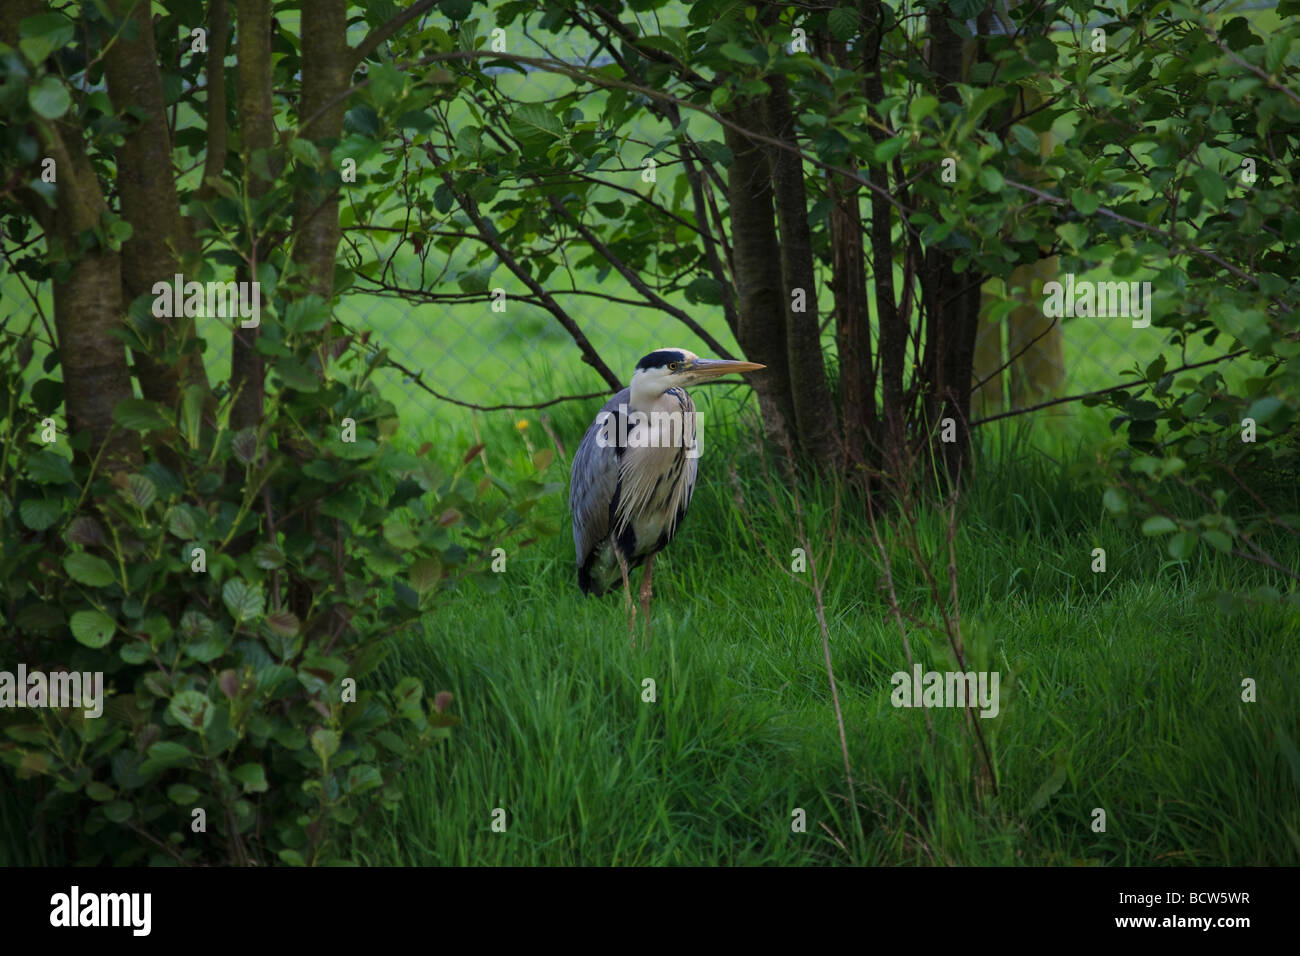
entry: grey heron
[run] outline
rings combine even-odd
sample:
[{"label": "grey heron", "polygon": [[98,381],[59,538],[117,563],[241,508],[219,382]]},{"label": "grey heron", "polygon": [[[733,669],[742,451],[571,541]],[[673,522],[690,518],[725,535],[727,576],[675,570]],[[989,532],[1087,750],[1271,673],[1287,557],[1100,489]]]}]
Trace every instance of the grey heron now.
[{"label": "grey heron", "polygon": [[628,570],[645,563],[639,598],[648,633],[652,566],[655,555],[670,543],[687,511],[696,481],[699,448],[694,403],[683,387],[727,373],[754,371],[766,366],[744,361],[704,359],[685,349],[667,348],[654,351],[639,360],[629,385],[609,400],[589,427],[572,461],[570,498],[579,587],[588,595],[602,595],[622,581],[629,613],[629,629],[634,643],[636,609],[631,596]]}]

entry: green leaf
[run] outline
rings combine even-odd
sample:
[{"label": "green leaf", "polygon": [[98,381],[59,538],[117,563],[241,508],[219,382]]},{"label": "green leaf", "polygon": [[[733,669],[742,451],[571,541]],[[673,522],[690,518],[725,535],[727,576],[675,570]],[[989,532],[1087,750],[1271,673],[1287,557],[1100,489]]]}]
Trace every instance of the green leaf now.
[{"label": "green leaf", "polygon": [[295,357],[287,356],[276,360],[273,367],[274,372],[288,388],[305,393],[314,393],[320,390],[321,383],[320,378]]},{"label": "green leaf", "polygon": [[167,512],[164,519],[169,532],[174,536],[182,540],[193,540],[197,533],[197,524],[185,505],[173,505]]},{"label": "green leaf", "polygon": [[149,759],[157,763],[160,767],[167,768],[183,765],[191,759],[193,755],[187,747],[176,741],[161,741],[150,746],[147,751]]},{"label": "green leaf", "polygon": [[28,499],[22,500],[19,506],[19,513],[23,524],[32,530],[42,531],[54,525],[64,514],[62,499]]},{"label": "green leaf", "polygon": [[123,496],[138,507],[142,511],[146,510],[157,498],[157,488],[150,479],[140,474],[133,474],[127,477],[126,486],[122,491]]},{"label": "green leaf", "polygon": [[470,159],[477,159],[482,151],[482,131],[479,127],[471,126],[462,126],[455,135],[455,141],[458,152]]},{"label": "green leaf", "polygon": [[297,334],[319,331],[327,325],[331,317],[329,306],[321,296],[312,294],[295,300],[286,309],[284,322],[286,328],[290,333]]},{"label": "green leaf", "polygon": [[975,96],[967,112],[965,122],[970,125],[976,124],[987,110],[1007,96],[1007,90],[1002,86],[996,86],[983,89]]},{"label": "green leaf", "polygon": [[190,784],[176,783],[168,787],[167,792],[168,799],[181,806],[192,806],[199,800],[199,790]]},{"label": "green leaf", "polygon": [[473,6],[473,0],[439,0],[438,7],[443,14],[453,21],[462,21],[469,15]]},{"label": "green leaf", "polygon": [[981,185],[987,190],[991,192],[1001,192],[1005,185],[1005,181],[1003,176],[999,170],[992,166],[988,165],[984,165],[980,167],[978,178]]},{"label": "green leaf", "polygon": [[423,685],[419,678],[408,675],[399,680],[392,692],[399,712],[409,717],[423,714],[420,704],[423,697]]},{"label": "green leaf", "polygon": [[441,563],[437,558],[426,557],[418,559],[412,564],[408,573],[408,580],[417,593],[423,594],[433,589],[441,578]]},{"label": "green leaf", "polygon": [[171,427],[172,423],[158,404],[144,399],[128,398],[118,402],[114,409],[112,417],[117,424],[131,431],[143,432],[163,430]]},{"label": "green leaf", "polygon": [[400,550],[409,550],[418,546],[419,540],[407,523],[409,519],[402,516],[396,516],[383,523],[383,537],[391,546]]},{"label": "green leaf", "polygon": [[328,763],[329,758],[338,751],[340,744],[339,735],[334,731],[323,729],[318,729],[312,733],[310,740],[312,748],[324,763]]},{"label": "green leaf", "polygon": [[1217,530],[1208,530],[1203,532],[1202,537],[1216,550],[1222,553],[1229,553],[1232,549],[1232,542],[1229,536],[1224,532]]},{"label": "green leaf", "polygon": [[27,473],[34,481],[44,484],[62,484],[75,481],[70,462],[66,458],[47,448],[38,451],[27,460]]},{"label": "green leaf", "polygon": [[256,565],[260,568],[268,570],[277,569],[283,567],[285,563],[285,556],[279,547],[273,543],[267,542],[261,542],[252,549],[252,556]]},{"label": "green leaf", "polygon": [[1109,488],[1104,492],[1103,499],[1104,507],[1113,514],[1123,514],[1127,512],[1128,508],[1128,504],[1124,495],[1120,490],[1113,488]]},{"label": "green leaf", "polygon": [[293,638],[299,633],[300,623],[296,615],[287,610],[281,609],[267,615],[265,621],[266,626],[275,634],[284,638]]},{"label": "green leaf", "polygon": [[321,503],[320,510],[323,515],[341,520],[350,524],[354,524],[359,521],[364,509],[364,503],[359,496],[352,492],[344,490]]},{"label": "green leaf", "polygon": [[265,792],[269,789],[263,765],[256,763],[248,763],[240,766],[231,772],[231,776],[243,785],[243,793],[256,793]]},{"label": "green leaf", "polygon": [[106,816],[110,822],[117,823],[121,823],[129,819],[133,811],[133,807],[131,803],[126,801],[115,801],[105,805],[103,809]]},{"label": "green leaf", "polygon": [[1254,419],[1258,425],[1269,422],[1285,405],[1278,398],[1271,396],[1265,396],[1253,402],[1249,407],[1244,417]]},{"label": "green leaf", "polygon": [[688,300],[695,303],[716,305],[722,302],[723,284],[711,276],[698,276],[685,287],[684,291]]},{"label": "green leaf", "polygon": [[455,194],[447,187],[445,183],[440,183],[434,190],[433,200],[435,209],[440,213],[445,214],[449,212],[456,202]]},{"label": "green leaf", "polygon": [[112,567],[103,559],[84,552],[78,552],[65,556],[63,563],[65,571],[77,582],[93,587],[105,587],[115,582]]},{"label": "green leaf", "polygon": [[1032,152],[1036,154],[1040,152],[1040,143],[1038,135],[1027,127],[1021,124],[1017,124],[1011,127],[1011,134],[1019,145],[1026,151]]},{"label": "green leaf", "polygon": [[199,611],[192,608],[185,611],[181,616],[180,625],[181,633],[185,640],[191,641],[211,635],[216,629],[215,622]]},{"label": "green leaf", "polygon": [[1208,397],[1202,393],[1194,392],[1189,394],[1183,402],[1183,414],[1188,418],[1197,418],[1208,403]]},{"label": "green leaf", "polygon": [[1270,37],[1266,49],[1265,61],[1267,69],[1270,73],[1277,73],[1288,55],[1292,36],[1292,32],[1288,30],[1279,30]]},{"label": "green leaf", "polygon": [[350,793],[357,794],[382,786],[382,777],[377,768],[369,765],[358,765],[349,768],[345,780],[344,789]]},{"label": "green leaf", "polygon": [[68,47],[75,39],[75,25],[68,17],[60,13],[46,13],[40,15],[29,17],[19,22],[19,47],[23,55],[32,63],[39,66],[52,54]]},{"label": "green leaf", "polygon": [[734,41],[727,41],[722,44],[719,50],[727,59],[737,62],[757,66],[761,61],[751,49]]},{"label": "green leaf", "polygon": [[1087,228],[1084,224],[1076,222],[1066,222],[1057,226],[1056,232],[1072,249],[1081,249],[1086,245],[1088,238]]},{"label": "green leaf", "polygon": [[61,118],[71,106],[71,99],[64,84],[54,76],[47,75],[28,90],[28,102],[33,111],[48,120],[55,120]]},{"label": "green leaf", "polygon": [[559,139],[563,134],[563,127],[558,118],[543,106],[536,104],[522,104],[511,116],[509,124],[512,135],[526,145],[543,144]]},{"label": "green leaf", "polygon": [[1193,178],[1202,195],[1214,206],[1220,206],[1223,202],[1226,195],[1226,186],[1222,177],[1216,172],[1202,166],[1193,172]]},{"label": "green leaf", "polygon": [[1071,200],[1074,207],[1081,215],[1090,216],[1096,211],[1100,204],[1098,198],[1093,194],[1081,188],[1075,188],[1071,194]]},{"label": "green leaf", "polygon": [[827,19],[827,24],[833,38],[838,41],[847,41],[855,36],[859,28],[859,14],[857,10],[850,7],[837,6],[829,12]]},{"label": "green leaf", "polygon": [[114,620],[99,610],[82,610],[73,614],[70,621],[70,627],[76,640],[83,645],[95,649],[101,648],[108,644],[116,631],[116,624]]},{"label": "green leaf", "polygon": [[1194,551],[1199,537],[1194,532],[1182,531],[1170,539],[1168,549],[1171,556],[1178,560],[1184,560],[1190,557]]},{"label": "green leaf", "polygon": [[901,151],[906,141],[906,137],[899,135],[884,141],[876,145],[874,151],[875,162],[883,164],[890,161]]},{"label": "green leaf", "polygon": [[116,791],[111,787],[100,781],[91,781],[86,784],[85,791],[86,795],[97,802],[103,802],[111,800],[116,796]]},{"label": "green leaf", "polygon": [[192,731],[201,732],[210,725],[215,713],[215,707],[202,692],[194,690],[183,690],[172,697],[167,711],[178,724]]},{"label": "green leaf", "polygon": [[296,161],[312,169],[319,168],[322,164],[322,158],[318,148],[306,139],[295,137],[288,142],[290,156]]},{"label": "green leaf", "polygon": [[246,465],[251,464],[257,454],[258,445],[257,432],[252,428],[244,428],[232,435],[231,449],[237,460]]},{"label": "green leaf", "polygon": [[711,162],[728,167],[733,161],[734,157],[731,149],[723,143],[716,141],[698,141],[695,145],[704,156]]},{"label": "green leaf", "polygon": [[150,660],[152,653],[148,641],[136,641],[124,644],[119,648],[119,655],[124,662],[133,665],[140,665]]},{"label": "green leaf", "polygon": [[481,268],[465,272],[457,277],[457,285],[462,292],[471,293],[482,293],[488,290],[494,268],[491,263]]},{"label": "green leaf", "polygon": [[1177,530],[1177,524],[1165,516],[1156,515],[1145,520],[1142,526],[1142,533],[1147,536],[1153,536],[1168,533]]},{"label": "green leaf", "polygon": [[38,411],[44,416],[52,415],[62,406],[64,399],[63,382],[48,378],[44,378],[33,384],[31,388],[31,397]]},{"label": "green leaf", "polygon": [[930,95],[923,95],[913,100],[909,106],[909,118],[914,122],[919,122],[929,116],[938,108],[939,102],[938,98]]},{"label": "green leaf", "polygon": [[198,449],[201,433],[202,413],[206,392],[202,386],[195,384],[186,387],[183,399],[181,417],[181,431],[191,449]]},{"label": "green leaf", "polygon": [[399,98],[406,81],[406,74],[392,65],[385,63],[370,63],[368,69],[369,89],[376,105],[382,108],[390,105]]},{"label": "green leaf", "polygon": [[249,583],[237,576],[226,581],[222,589],[222,600],[227,609],[236,622],[243,623],[261,618],[264,607],[264,599],[261,589],[258,585]]},{"label": "green leaf", "polygon": [[228,640],[227,635],[214,626],[196,635],[189,638],[184,645],[183,649],[185,654],[191,659],[203,663],[209,663],[225,652]]}]

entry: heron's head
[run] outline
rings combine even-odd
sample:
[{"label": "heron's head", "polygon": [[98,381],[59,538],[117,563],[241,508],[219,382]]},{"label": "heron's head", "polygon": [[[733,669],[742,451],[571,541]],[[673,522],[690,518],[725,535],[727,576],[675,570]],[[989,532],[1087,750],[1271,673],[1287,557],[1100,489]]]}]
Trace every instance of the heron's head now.
[{"label": "heron's head", "polygon": [[687,350],[678,348],[658,349],[643,357],[637,364],[631,383],[633,406],[654,401],[670,388],[688,386],[732,372],[743,372],[764,369],[764,365],[744,361],[704,359]]}]

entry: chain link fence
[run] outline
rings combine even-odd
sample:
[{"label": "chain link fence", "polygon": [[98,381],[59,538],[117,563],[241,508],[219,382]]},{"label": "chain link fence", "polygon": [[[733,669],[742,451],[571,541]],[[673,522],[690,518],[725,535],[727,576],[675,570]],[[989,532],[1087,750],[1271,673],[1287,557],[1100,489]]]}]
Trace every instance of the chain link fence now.
[{"label": "chain link fence", "polygon": [[[494,311],[490,302],[415,303],[385,295],[352,291],[343,296],[334,313],[352,332],[369,334],[368,347],[385,349],[395,363],[377,370],[376,381],[385,397],[394,403],[405,423],[466,424],[473,411],[438,396],[475,406],[535,405],[561,396],[601,391],[605,384],[581,359],[577,348],[555,319],[541,307],[506,297],[503,311]],[[1124,317],[1083,317],[1052,320],[1043,315],[1041,288],[1044,277],[1039,269],[1034,290],[1002,321],[982,321],[977,342],[975,372],[974,419],[1120,383],[1124,372],[1151,362],[1168,343],[1168,334],[1155,326],[1136,328]],[[583,297],[559,295],[561,302],[609,366],[621,377],[629,377],[638,357],[663,346],[682,346],[706,355],[710,350],[675,319],[651,307],[640,308]],[[0,317],[11,334],[25,330],[36,310],[22,281],[9,272],[0,277]],[[219,319],[198,319],[199,333],[207,338],[206,364],[213,383],[229,379],[231,335]],[[729,348],[736,348],[717,307],[705,313],[683,301],[675,301]],[[47,324],[54,326],[47,288],[39,295]],[[46,322],[32,325],[43,347]],[[601,286],[595,275],[575,274],[595,288]],[[1072,405],[1052,406],[1052,414],[1069,414]],[[825,337],[828,350],[835,348],[831,328]],[[986,292],[986,304],[999,300]]]}]

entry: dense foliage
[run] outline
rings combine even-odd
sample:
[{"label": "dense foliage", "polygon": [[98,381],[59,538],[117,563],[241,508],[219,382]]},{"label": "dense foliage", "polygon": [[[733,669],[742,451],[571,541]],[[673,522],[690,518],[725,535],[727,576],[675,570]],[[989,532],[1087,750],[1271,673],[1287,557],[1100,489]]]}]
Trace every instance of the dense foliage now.
[{"label": "dense foliage", "polygon": [[[196,388],[173,410],[137,398],[117,404],[115,422],[140,438],[144,461],[137,471],[111,473],[69,454],[76,447],[51,424],[61,388],[53,378],[23,378],[33,352],[7,339],[0,346],[8,410],[0,475],[2,626],[9,636],[5,661],[22,660],[29,671],[103,672],[107,697],[103,718],[87,719],[81,710],[4,709],[0,758],[20,776],[48,779],[41,810],[50,819],[79,819],[78,802],[88,803],[83,830],[46,836],[77,862],[324,862],[356,859],[380,807],[393,807],[401,766],[455,724],[447,695],[433,696],[412,676],[387,687],[374,676],[391,636],[419,618],[442,588],[473,577],[493,590],[492,555],[530,529],[530,508],[550,487],[530,479],[515,485],[443,473],[427,456],[400,451],[390,440],[398,419],[366,384],[372,367],[356,363],[321,382],[311,375],[277,390],[258,432],[228,428],[228,402],[207,416]],[[327,316],[321,308],[267,326],[283,355],[309,364],[308,332]]]}]

